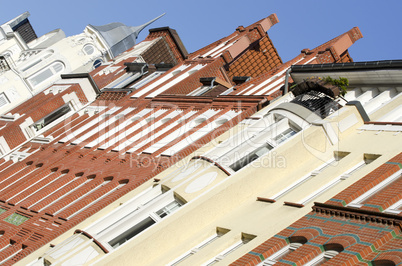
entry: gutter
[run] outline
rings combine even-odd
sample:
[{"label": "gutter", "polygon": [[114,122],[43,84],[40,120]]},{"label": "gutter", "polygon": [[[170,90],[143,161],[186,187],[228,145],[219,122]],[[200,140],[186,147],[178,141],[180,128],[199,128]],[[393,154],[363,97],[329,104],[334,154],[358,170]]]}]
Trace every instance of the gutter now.
[{"label": "gutter", "polygon": [[288,89],[289,85],[288,82],[289,76],[292,71],[292,65],[291,68],[290,66],[286,72],[285,79],[285,86],[283,94],[284,95],[288,93]]},{"label": "gutter", "polygon": [[371,61],[359,62],[343,63],[321,64],[299,65],[292,65],[291,68],[293,73],[317,72],[336,71],[350,71],[373,70],[396,69],[402,69],[402,60],[383,60],[379,61]]}]

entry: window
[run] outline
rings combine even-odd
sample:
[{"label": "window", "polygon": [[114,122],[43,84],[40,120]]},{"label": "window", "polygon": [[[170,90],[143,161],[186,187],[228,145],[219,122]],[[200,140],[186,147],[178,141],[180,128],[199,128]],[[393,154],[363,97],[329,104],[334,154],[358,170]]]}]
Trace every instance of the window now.
[{"label": "window", "polygon": [[58,119],[72,110],[69,104],[68,103],[66,104],[50,114],[36,122],[33,125],[33,126],[37,132],[51,123]]},{"label": "window", "polygon": [[222,260],[231,253],[238,249],[249,242],[256,237],[255,235],[251,235],[243,233],[242,232],[241,240],[237,242],[228,248],[223,251],[213,258],[208,261],[204,264],[202,265],[208,266],[217,263]]},{"label": "window", "polygon": [[139,81],[130,87],[131,88],[137,89],[145,85],[151,81],[155,79],[164,73],[164,71],[157,71],[149,75],[143,79]]},{"label": "window", "polygon": [[269,151],[273,149],[273,146],[268,143],[266,143],[264,144],[253,151],[236,162],[229,166],[232,170],[237,171],[244,167],[265,154],[269,152]]},{"label": "window", "polygon": [[150,217],[147,217],[147,218],[141,221],[134,226],[128,230],[111,241],[109,243],[113,248],[117,248],[118,247],[136,235],[140,233],[149,227],[156,223],[157,222]]},{"label": "window", "polygon": [[336,178],[329,182],[325,185],[321,187],[317,190],[300,201],[297,203],[304,205],[320,195],[334,186],[343,180],[347,179],[348,178],[353,174],[355,173],[380,156],[381,155],[368,154],[364,154],[364,160],[363,160],[351,168],[349,169],[341,175],[336,177]]},{"label": "window", "polygon": [[42,56],[40,58],[33,61],[29,63],[24,67],[20,70],[24,72],[32,68],[40,63],[44,60],[50,57],[54,52],[53,50],[49,50],[44,52],[43,51],[40,55]]},{"label": "window", "polygon": [[313,259],[309,262],[303,265],[308,266],[315,266],[323,264],[332,258],[336,256],[340,252],[333,250],[329,250],[322,253]]},{"label": "window", "polygon": [[140,78],[141,74],[137,72],[138,73],[134,73],[132,72],[130,73],[126,73],[124,74],[120,77],[105,87],[110,88],[123,88],[137,79]]},{"label": "window", "polygon": [[55,75],[63,71],[65,67],[63,63],[59,62],[55,62],[38,72],[32,76],[28,78],[28,80],[32,86],[36,86],[45,81],[51,78]]},{"label": "window", "polygon": [[93,64],[93,68],[95,69],[102,65],[103,61],[104,60],[98,59],[96,60],[95,60]]},{"label": "window", "polygon": [[335,243],[331,243],[323,246],[323,247],[325,251],[321,253],[321,254],[314,258],[310,261],[307,263],[303,265],[307,266],[314,266],[323,264],[334,257],[338,254],[342,252],[344,249],[342,245]]},{"label": "window", "polygon": [[196,253],[201,249],[205,247],[213,242],[225,234],[230,231],[230,230],[222,228],[216,228],[216,233],[210,237],[203,241],[199,244],[187,252],[183,254],[173,261],[167,264],[169,266],[173,266],[177,265]]},{"label": "window", "polygon": [[259,264],[256,266],[268,266],[273,265],[286,256],[297,249],[297,248],[301,247],[304,243],[290,243],[290,244],[284,247],[269,257]]},{"label": "window", "polygon": [[394,214],[396,215],[402,212],[402,200],[400,200],[385,210],[383,211],[386,213]]},{"label": "window", "polygon": [[[124,231],[124,232],[107,243],[114,248],[118,248],[118,247],[146,229],[150,227],[154,224],[158,222],[163,218],[170,214],[182,206],[184,204],[176,198],[174,200],[166,205],[155,212],[151,212],[148,214],[149,216],[136,223],[135,225]],[[142,216],[139,213],[138,216]]]},{"label": "window", "polygon": [[266,154],[271,150],[285,141],[301,130],[291,122],[288,118],[280,117],[277,121],[257,132],[252,135],[249,139],[245,140],[239,145],[220,156],[219,160],[221,164],[228,165],[233,171],[237,171]]},{"label": "window", "polygon": [[10,103],[10,101],[4,93],[0,93],[0,108]]},{"label": "window", "polygon": [[207,86],[202,86],[197,89],[193,91],[186,95],[189,96],[200,96],[208,92],[213,89],[213,87],[209,85]]},{"label": "window", "polygon": [[274,139],[276,141],[277,145],[278,145],[295,134],[296,134],[296,131],[294,129],[290,128],[287,129],[281,133],[277,135]]},{"label": "window", "polygon": [[335,164],[335,162],[339,161],[349,154],[349,152],[335,151],[334,152],[334,157],[325,163],[321,165],[310,173],[304,176],[282,190],[278,193],[271,197],[271,199],[277,200],[278,199],[302,184],[307,181],[311,178],[318,175],[323,171],[330,166]]},{"label": "window", "polygon": [[179,209],[185,202],[178,198],[172,191],[168,190],[160,185],[157,185],[141,193],[92,225],[85,230],[101,243],[107,250],[111,251],[138,235],[148,228],[164,219],[169,215]]},{"label": "window", "polygon": [[[351,202],[346,206],[351,207],[359,208],[376,196],[376,194],[385,189],[393,185],[401,180],[402,170],[402,169],[401,169],[372,188]],[[387,208],[387,212],[393,212],[391,210],[395,208],[399,208],[399,204],[394,204],[389,211]]]},{"label": "window", "polygon": [[95,51],[95,47],[91,44],[86,44],[83,48],[84,53],[88,55],[92,55]]}]

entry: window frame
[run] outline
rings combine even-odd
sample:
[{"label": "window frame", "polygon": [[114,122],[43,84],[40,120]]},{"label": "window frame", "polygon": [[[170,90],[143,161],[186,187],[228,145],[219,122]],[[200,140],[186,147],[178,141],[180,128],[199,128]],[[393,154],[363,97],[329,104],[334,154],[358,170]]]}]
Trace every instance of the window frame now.
[{"label": "window frame", "polygon": [[303,246],[303,243],[295,242],[287,245],[264,260],[256,266],[269,266],[273,265],[278,262],[281,258],[292,252],[296,250],[300,247]]},{"label": "window frame", "polygon": [[361,203],[364,202],[364,201],[380,191],[385,187],[395,181],[400,177],[402,177],[402,169],[401,169],[396,172],[379,183],[372,188],[361,195],[345,206],[355,208],[360,208],[365,205]]},{"label": "window frame", "polygon": [[182,262],[191,256],[195,254],[200,250],[207,246],[221,237],[230,231],[229,229],[220,228],[216,228],[216,233],[211,236],[207,238],[186,252],[179,256],[175,259],[166,265],[169,266],[174,266]]},{"label": "window frame", "polygon": [[[51,79],[56,75],[64,71],[65,69],[66,68],[64,63],[60,61],[55,61],[35,73],[27,78],[28,83],[34,87],[36,87]],[[34,79],[38,77],[42,74],[46,72],[46,71],[50,71],[52,74],[43,79],[37,81]],[[62,66],[60,70],[55,69],[56,64],[57,65],[61,65]]]},{"label": "window frame", "polygon": [[[0,108],[4,107],[5,106],[6,106],[11,103],[11,102],[7,96],[3,91],[1,94],[0,92]],[[1,104],[1,102],[3,99],[5,103],[3,104]]]},{"label": "window frame", "polygon": [[[49,114],[33,123],[31,126],[30,126],[35,133],[43,131],[44,128],[49,128],[54,124],[60,119],[72,112],[74,112],[74,107],[69,101],[62,106],[53,111]],[[57,112],[61,112],[61,114],[56,115],[56,118],[51,119],[51,121],[46,122],[46,119],[57,113]]]}]

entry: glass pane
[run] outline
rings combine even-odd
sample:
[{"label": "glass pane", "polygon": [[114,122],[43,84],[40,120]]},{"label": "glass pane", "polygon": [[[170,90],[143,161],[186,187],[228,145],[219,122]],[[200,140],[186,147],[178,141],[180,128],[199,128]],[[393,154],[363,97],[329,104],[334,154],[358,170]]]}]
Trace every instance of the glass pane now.
[{"label": "glass pane", "polygon": [[291,128],[289,128],[287,129],[283,132],[275,137],[274,139],[277,143],[278,144],[282,143],[283,142],[287,139],[294,135],[295,134],[297,133]]},{"label": "glass pane", "polygon": [[87,45],[85,46],[84,47],[84,52],[88,55],[89,55],[93,54],[95,50],[93,46],[91,45]]},{"label": "glass pane", "polygon": [[53,76],[53,74],[49,67],[46,70],[38,74],[33,77],[30,78],[30,82],[31,82],[33,86],[35,86],[49,78]]},{"label": "glass pane", "polygon": [[162,218],[173,212],[179,208],[181,206],[179,202],[175,201],[162,208],[155,213],[157,214]]},{"label": "glass pane", "polygon": [[273,148],[270,144],[267,143],[262,146],[256,149],[252,152],[242,158],[231,165],[229,167],[235,171],[237,171],[249,164],[260,157],[267,153]]},{"label": "glass pane", "polygon": [[111,241],[109,243],[113,248],[117,248],[118,247],[127,241],[143,231],[149,227],[156,223],[154,220],[149,217],[148,217],[135,225],[128,230]]},{"label": "glass pane", "polygon": [[54,63],[56,64],[52,65],[54,71],[57,73],[62,71],[64,67],[63,68],[63,64],[59,63]]},{"label": "glass pane", "polygon": [[103,61],[99,59],[98,59],[93,63],[93,67],[96,68],[100,66],[101,66]]},{"label": "glass pane", "polygon": [[7,104],[9,103],[9,102],[4,93],[1,93],[0,96],[0,107],[2,107]]}]

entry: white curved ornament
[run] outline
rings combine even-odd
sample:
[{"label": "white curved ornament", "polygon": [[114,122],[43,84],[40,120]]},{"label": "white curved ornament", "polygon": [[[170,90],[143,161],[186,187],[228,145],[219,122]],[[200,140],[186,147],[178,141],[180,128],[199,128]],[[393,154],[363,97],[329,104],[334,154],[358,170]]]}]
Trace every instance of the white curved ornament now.
[{"label": "white curved ornament", "polygon": [[186,193],[193,193],[203,189],[213,182],[216,178],[218,174],[215,172],[212,172],[205,174],[195,180],[188,185],[185,190]]},{"label": "white curved ornament", "polygon": [[199,167],[200,169],[201,164],[197,164],[189,167],[172,179],[171,182],[176,182],[181,180],[185,178],[189,175],[196,171]]}]

